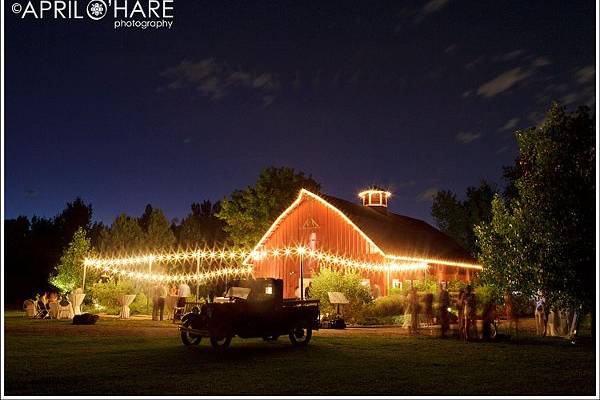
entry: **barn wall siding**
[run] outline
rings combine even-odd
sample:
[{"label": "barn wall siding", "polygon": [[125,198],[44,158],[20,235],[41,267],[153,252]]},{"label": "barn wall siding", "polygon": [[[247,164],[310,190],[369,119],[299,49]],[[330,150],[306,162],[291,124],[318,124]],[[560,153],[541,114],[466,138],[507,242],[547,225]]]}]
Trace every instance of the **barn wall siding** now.
[{"label": "barn wall siding", "polygon": [[[370,262],[384,262],[383,256],[373,251],[368,241],[352,226],[335,211],[312,197],[304,196],[299,205],[284,218],[265,241],[262,249],[270,249],[301,246],[310,247],[318,250]],[[276,258],[270,257],[256,261],[251,261],[254,265],[254,277],[276,277],[284,280],[284,297],[289,298],[294,297],[295,288],[299,285],[300,271],[300,261],[298,256],[281,256]],[[416,272],[399,273],[371,272],[364,272],[360,274],[366,279],[370,279],[371,289],[377,284],[382,295],[386,295],[393,279],[423,279],[425,271],[414,271]],[[464,272],[457,268],[448,268],[440,266],[432,266],[430,273],[442,282],[455,278],[464,279]],[[309,279],[313,273],[318,273],[319,266],[316,260],[304,257],[304,276]],[[316,235],[316,242],[311,243],[311,234]]]}]

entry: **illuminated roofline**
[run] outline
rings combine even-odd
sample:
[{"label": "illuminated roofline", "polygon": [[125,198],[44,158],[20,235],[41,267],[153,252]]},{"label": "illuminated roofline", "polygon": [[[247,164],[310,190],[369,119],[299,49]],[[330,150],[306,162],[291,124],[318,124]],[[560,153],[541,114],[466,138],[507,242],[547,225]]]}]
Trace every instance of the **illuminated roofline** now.
[{"label": "illuminated roofline", "polygon": [[429,264],[439,264],[464,268],[475,269],[481,270],[484,268],[481,265],[472,263],[460,262],[448,260],[437,259],[423,258],[406,256],[386,255],[385,254],[385,258],[393,260],[405,261],[418,262],[423,262]]},{"label": "illuminated roofline", "polygon": [[[372,239],[367,236],[357,225],[340,210],[324,199],[316,194],[302,188],[298,196],[290,206],[282,212],[265,233],[246,258],[244,259],[243,264],[253,264],[251,255],[255,253],[259,249],[278,226],[282,220],[300,204],[305,196],[315,199],[339,215],[351,226],[382,256],[388,259],[402,261],[423,262],[429,264],[439,264],[464,268],[476,269],[480,270],[483,269],[481,265],[476,264],[437,259],[421,258],[405,256],[388,255],[375,244]],[[360,193],[370,192],[368,190]]]},{"label": "illuminated roofline", "polygon": [[362,200],[367,194],[372,193],[384,193],[386,196],[388,198],[392,196],[392,193],[388,191],[376,189],[366,189],[368,190],[364,190],[358,193],[358,195]]},{"label": "illuminated roofline", "polygon": [[[304,196],[310,197],[324,205],[338,214],[358,232],[380,255],[385,256],[385,253],[352,221],[341,211],[321,197],[303,188],[300,191],[298,196],[294,202],[284,211],[277,218],[254,247],[251,253],[258,250],[261,247],[271,234],[278,226],[280,222],[300,204]],[[248,263],[251,258],[249,254],[243,262],[244,264]]]}]

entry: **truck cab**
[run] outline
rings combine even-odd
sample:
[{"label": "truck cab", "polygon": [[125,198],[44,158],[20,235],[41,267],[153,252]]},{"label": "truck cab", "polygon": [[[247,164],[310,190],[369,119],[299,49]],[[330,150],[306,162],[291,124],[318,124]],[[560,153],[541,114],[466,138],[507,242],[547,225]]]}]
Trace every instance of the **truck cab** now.
[{"label": "truck cab", "polygon": [[249,279],[235,280],[230,282],[223,297],[216,297],[212,303],[204,304],[199,311],[186,314],[182,319],[180,327],[181,337],[184,344],[199,344],[202,337],[209,337],[213,347],[222,348],[228,347],[232,337],[249,338],[260,337],[266,340],[277,340],[281,335],[288,334],[293,345],[307,345],[312,336],[312,329],[319,329],[319,300],[312,300],[304,301],[283,299],[283,280],[274,278]]}]

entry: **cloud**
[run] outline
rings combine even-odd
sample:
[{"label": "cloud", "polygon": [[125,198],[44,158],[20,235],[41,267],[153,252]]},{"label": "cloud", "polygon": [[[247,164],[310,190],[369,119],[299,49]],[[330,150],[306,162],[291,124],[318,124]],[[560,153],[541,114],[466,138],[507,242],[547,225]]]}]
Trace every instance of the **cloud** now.
[{"label": "cloud", "polygon": [[431,0],[424,4],[424,5],[420,11],[424,14],[429,14],[440,11],[442,9],[449,3],[449,0]]},{"label": "cloud", "polygon": [[440,11],[448,5],[449,0],[431,0],[426,3],[421,8],[417,13],[415,19],[415,23],[419,23],[425,19],[429,15]]},{"label": "cloud", "polygon": [[481,137],[481,133],[470,132],[466,131],[468,132],[460,132],[456,135],[455,139],[459,142],[463,143],[464,144],[468,144]]},{"label": "cloud", "polygon": [[440,190],[436,187],[430,187],[418,194],[416,199],[421,202],[430,202],[437,193]]},{"label": "cloud", "polygon": [[520,121],[520,118],[516,117],[508,120],[503,126],[498,129],[499,132],[505,131],[509,131],[515,128]]},{"label": "cloud", "polygon": [[493,61],[498,62],[506,62],[511,61],[526,53],[525,50],[521,49],[516,49],[493,57]]},{"label": "cloud", "polygon": [[216,100],[224,97],[236,90],[246,90],[254,93],[262,100],[265,105],[271,104],[280,88],[280,82],[272,73],[259,73],[230,68],[226,63],[217,61],[212,57],[195,62],[184,60],[178,65],[168,68],[160,74],[171,81],[165,87],[171,90],[175,90],[187,87],[193,87],[204,96]]},{"label": "cloud", "polygon": [[477,90],[477,94],[487,98],[492,97],[509,89],[516,84],[530,76],[533,72],[530,70],[525,70],[519,67],[517,67],[502,73],[486,83],[480,86]]},{"label": "cloud", "polygon": [[498,148],[496,152],[496,154],[501,154],[507,151],[510,148],[507,146],[503,146],[499,148]]},{"label": "cloud", "polygon": [[596,73],[595,67],[592,65],[590,65],[579,69],[575,72],[576,78],[578,83],[581,84],[591,83],[595,81],[595,77]]},{"label": "cloud", "polygon": [[533,60],[532,64],[534,67],[538,67],[550,65],[551,63],[551,61],[544,57],[537,57]]},{"label": "cloud", "polygon": [[36,190],[32,189],[28,189],[23,192],[24,197],[25,197],[29,199],[37,198],[39,194],[40,193]]},{"label": "cloud", "polygon": [[449,54],[454,54],[458,48],[459,47],[457,43],[455,43],[448,46],[444,49],[444,53]]}]

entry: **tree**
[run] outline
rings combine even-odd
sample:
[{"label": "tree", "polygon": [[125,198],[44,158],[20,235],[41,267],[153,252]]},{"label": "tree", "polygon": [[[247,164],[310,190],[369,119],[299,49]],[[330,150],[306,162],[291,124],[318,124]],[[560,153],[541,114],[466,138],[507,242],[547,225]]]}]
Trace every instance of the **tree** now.
[{"label": "tree", "polygon": [[72,202],[67,204],[66,208],[55,218],[55,224],[61,228],[61,236],[62,246],[66,247],[73,237],[74,233],[80,228],[87,230],[89,230],[93,212],[91,204],[86,204],[79,196]]},{"label": "tree", "polygon": [[100,249],[104,252],[129,252],[139,250],[142,248],[144,237],[144,233],[135,218],[130,217],[125,214],[120,214],[115,220],[109,229],[102,230],[100,244]]},{"label": "tree", "polygon": [[191,208],[192,212],[184,219],[178,229],[179,244],[185,247],[194,247],[202,245],[209,246],[214,246],[224,242],[226,235],[224,229],[224,221],[215,216],[220,210],[220,202],[213,204],[210,201],[206,200],[201,203],[192,203]]},{"label": "tree", "polygon": [[469,187],[466,191],[466,197],[464,201],[460,201],[452,191],[446,190],[437,192],[433,197],[432,214],[440,230],[450,236],[466,249],[474,255],[477,254],[476,238],[473,228],[482,222],[488,222],[491,218],[491,202],[494,194],[494,190],[490,184],[483,179],[477,187]]},{"label": "tree", "polygon": [[344,316],[353,317],[364,305],[370,303],[372,300],[369,287],[362,284],[362,277],[358,273],[350,271],[340,271],[327,268],[321,268],[318,274],[313,277],[310,292],[311,298],[320,300],[321,313],[336,313],[336,307],[329,302],[328,292],[340,292],[344,294],[348,300],[349,304],[344,305]]},{"label": "tree", "polygon": [[518,169],[514,185],[517,193],[512,200],[506,201],[497,196],[493,201],[492,222],[478,225],[476,232],[481,248],[480,261],[484,264],[483,278],[501,287],[531,295],[540,290],[551,305],[577,307],[581,305],[587,310],[593,310],[596,278],[595,273],[595,140],[594,123],[587,108],[581,108],[573,113],[567,113],[564,107],[553,103],[542,126],[517,132],[516,137],[519,148]]},{"label": "tree", "polygon": [[57,266],[56,265],[54,273],[49,282],[63,293],[70,292],[82,284],[83,276],[83,270],[82,265],[84,258],[91,253],[91,244],[90,240],[86,235],[86,231],[80,227],[74,234],[72,240],[64,251]]},{"label": "tree", "polygon": [[171,229],[170,224],[163,212],[159,209],[151,209],[147,221],[147,226],[144,237],[144,245],[152,250],[159,249],[165,249],[173,246],[176,240],[173,232]]},{"label": "tree", "polygon": [[255,245],[271,224],[282,211],[291,204],[298,194],[301,188],[318,192],[321,186],[310,176],[305,176],[304,172],[297,172],[291,168],[283,167],[279,168],[269,167],[261,172],[254,187],[234,191],[229,198],[223,199],[221,206],[221,211],[216,215],[226,223],[225,229],[234,245],[250,247]]}]

